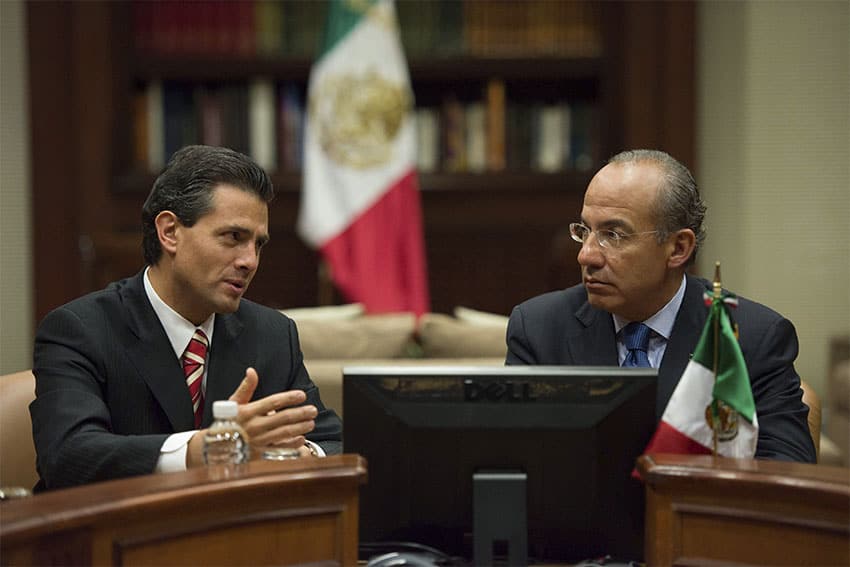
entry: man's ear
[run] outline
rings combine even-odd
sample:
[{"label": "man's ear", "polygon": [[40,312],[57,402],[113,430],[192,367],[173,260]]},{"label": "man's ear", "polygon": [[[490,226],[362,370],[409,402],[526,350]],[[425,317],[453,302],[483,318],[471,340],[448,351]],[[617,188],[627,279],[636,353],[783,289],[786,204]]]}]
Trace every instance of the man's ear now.
[{"label": "man's ear", "polygon": [[694,251],[696,243],[696,238],[694,232],[690,229],[680,229],[671,236],[671,252],[668,261],[668,268],[678,268],[684,266],[692,255]]},{"label": "man's ear", "polygon": [[167,210],[159,213],[155,219],[155,224],[159,241],[164,252],[173,255],[176,253],[177,242],[178,238],[178,230],[181,225],[176,215],[172,212]]}]

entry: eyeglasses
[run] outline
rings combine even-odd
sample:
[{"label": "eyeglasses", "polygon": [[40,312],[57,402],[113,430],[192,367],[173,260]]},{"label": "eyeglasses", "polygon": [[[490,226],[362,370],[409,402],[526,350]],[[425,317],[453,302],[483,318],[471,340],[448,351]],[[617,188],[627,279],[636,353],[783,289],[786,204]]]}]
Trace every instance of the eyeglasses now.
[{"label": "eyeglasses", "polygon": [[598,244],[603,248],[614,249],[621,247],[624,242],[630,238],[637,236],[649,234],[658,233],[658,230],[630,233],[624,233],[611,229],[603,229],[593,230],[581,223],[571,223],[569,226],[571,236],[574,241],[584,244],[592,233],[595,233]]}]

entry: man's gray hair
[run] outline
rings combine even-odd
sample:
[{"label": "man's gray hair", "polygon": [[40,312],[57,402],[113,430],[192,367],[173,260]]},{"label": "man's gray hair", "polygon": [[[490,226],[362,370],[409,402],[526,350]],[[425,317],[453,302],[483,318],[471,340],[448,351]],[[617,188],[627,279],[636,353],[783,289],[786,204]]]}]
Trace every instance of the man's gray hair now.
[{"label": "man's gray hair", "polygon": [[696,237],[695,248],[687,263],[688,266],[695,261],[697,253],[705,238],[705,231],[702,225],[706,211],[706,206],[702,200],[696,183],[690,171],[681,163],[665,152],[657,150],[637,149],[620,152],[608,160],[608,164],[620,164],[649,162],[657,165],[662,172],[665,181],[659,192],[655,205],[656,227],[659,232],[657,237],[659,242],[663,242],[673,232],[685,228],[691,229]]}]

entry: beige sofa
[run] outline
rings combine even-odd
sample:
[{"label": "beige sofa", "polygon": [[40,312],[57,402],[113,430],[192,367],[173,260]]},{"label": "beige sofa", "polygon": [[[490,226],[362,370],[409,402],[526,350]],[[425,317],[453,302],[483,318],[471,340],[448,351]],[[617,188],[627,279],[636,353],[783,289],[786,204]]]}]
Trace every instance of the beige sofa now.
[{"label": "beige sofa", "polygon": [[297,323],[305,365],[313,381],[318,385],[324,403],[343,417],[344,411],[342,400],[342,370],[344,366],[383,365],[481,365],[500,366],[504,364],[506,349],[505,337],[507,317],[457,307],[454,316],[429,312],[422,316],[418,323],[413,315],[408,313],[377,315],[366,315],[358,305],[336,307],[283,310]]}]

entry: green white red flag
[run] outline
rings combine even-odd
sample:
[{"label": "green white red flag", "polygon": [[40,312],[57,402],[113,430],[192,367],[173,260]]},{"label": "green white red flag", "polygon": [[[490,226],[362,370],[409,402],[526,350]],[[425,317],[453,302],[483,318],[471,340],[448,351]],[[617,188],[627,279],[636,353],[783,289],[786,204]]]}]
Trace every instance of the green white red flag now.
[{"label": "green white red flag", "polygon": [[416,153],[412,94],[409,75],[399,36],[395,7],[392,0],[331,0],[323,50],[312,68],[309,85],[308,115],[305,136],[302,202],[297,229],[304,240],[319,251],[330,267],[331,278],[347,300],[363,303],[369,312],[408,311],[420,314],[430,309],[418,183],[415,167]]},{"label": "green white red flag", "polygon": [[758,420],[746,365],[727,310],[729,306],[737,306],[737,299],[729,293],[722,293],[717,297],[706,291],[706,303],[709,307],[709,315],[694,354],[669,401],[658,427],[644,453],[681,453],[712,454],[714,446],[713,422],[717,424],[717,455],[736,458],[752,458],[755,454],[758,435]]}]

